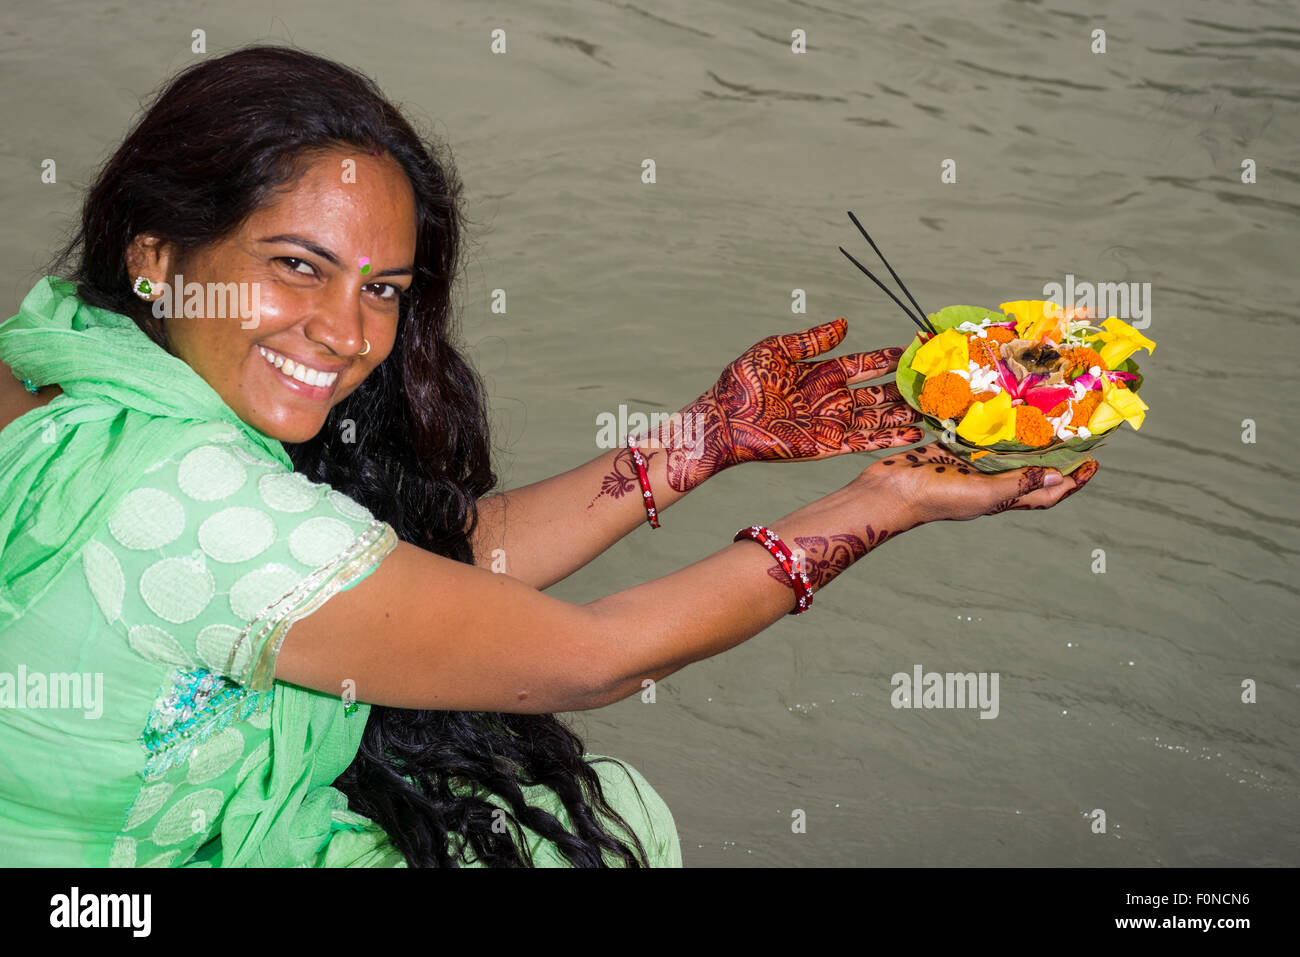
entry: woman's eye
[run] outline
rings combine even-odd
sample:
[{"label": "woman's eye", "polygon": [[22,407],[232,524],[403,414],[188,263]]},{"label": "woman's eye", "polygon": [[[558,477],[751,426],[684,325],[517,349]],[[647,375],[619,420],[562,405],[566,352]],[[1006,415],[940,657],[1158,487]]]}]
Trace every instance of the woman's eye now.
[{"label": "woman's eye", "polygon": [[384,294],[377,297],[382,300],[396,302],[399,298],[401,294],[400,288],[392,284],[373,284],[372,288],[384,290]]},{"label": "woman's eye", "polygon": [[[304,260],[293,257],[279,257],[278,261],[286,264],[292,272],[305,276],[314,275],[315,271],[311,264]],[[297,266],[307,266],[307,271],[300,270]]]}]

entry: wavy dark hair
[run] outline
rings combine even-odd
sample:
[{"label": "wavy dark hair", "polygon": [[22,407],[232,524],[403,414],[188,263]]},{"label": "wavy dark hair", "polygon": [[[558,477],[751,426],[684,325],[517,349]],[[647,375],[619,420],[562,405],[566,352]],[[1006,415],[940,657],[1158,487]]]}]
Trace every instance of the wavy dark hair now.
[{"label": "wavy dark hair", "polygon": [[[337,63],[288,46],[254,45],[187,68],[169,82],[96,177],[87,194],[78,230],[47,270],[73,279],[84,302],[130,316],[164,349],[171,349],[148,304],[133,294],[125,256],[133,237],[147,232],[175,245],[182,258],[233,233],[248,216],[296,181],[307,158],[338,147],[392,156],[414,189],[417,223],[414,281],[402,301],[394,351],[353,393],[333,408],[322,430],[309,441],[285,446],[297,470],[347,494],[393,527],[399,539],[460,562],[475,563],[469,537],[478,521],[476,499],[495,487],[482,381],[454,345],[452,287],[459,274],[466,226],[460,181],[444,144],[419,135],[370,78]],[[373,706],[357,757],[336,783],[354,809],[380,824],[411,866],[454,866],[467,862],[466,851],[493,867],[533,864],[522,827],[532,828],[576,866],[606,866],[608,854],[630,867],[649,864],[637,834],[607,801],[579,737],[553,715],[412,710]],[[536,784],[551,788],[562,802],[573,827],[525,801],[521,787]],[[498,823],[485,791],[508,803],[508,829]],[[367,423],[347,445],[337,440],[346,419]],[[601,816],[627,833],[623,840],[605,829]]]}]

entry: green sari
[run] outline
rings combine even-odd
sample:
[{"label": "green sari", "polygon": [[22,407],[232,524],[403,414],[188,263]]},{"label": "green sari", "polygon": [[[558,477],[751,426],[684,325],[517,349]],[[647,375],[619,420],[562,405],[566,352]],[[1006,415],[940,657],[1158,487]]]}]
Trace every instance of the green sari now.
[{"label": "green sari", "polygon": [[[392,528],[342,493],[295,473],[283,445],[243,422],[186,363],[157,347],[129,318],[80,303],[70,282],[46,276],[0,329],[0,359],[36,387],[57,382],[63,393],[0,430],[0,824],[0,864],[73,866],[400,866],[405,863],[379,825],[347,809],[346,797],[331,785],[356,755],[370,707],[341,692],[329,695],[274,680],[275,658],[291,624],[365,578],[397,544]],[[590,755],[611,805],[627,819],[656,865],[680,865],[680,849],[669,809],[633,767]],[[555,846],[526,829],[525,836],[539,866],[566,864]],[[529,787],[526,798],[571,826],[561,802],[547,788]]]}]

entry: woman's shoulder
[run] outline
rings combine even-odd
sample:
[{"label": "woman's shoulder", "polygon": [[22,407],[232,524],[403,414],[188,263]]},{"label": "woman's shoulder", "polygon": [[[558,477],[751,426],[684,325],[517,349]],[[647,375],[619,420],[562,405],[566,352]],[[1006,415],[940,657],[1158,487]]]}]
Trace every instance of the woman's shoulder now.
[{"label": "woman's shoulder", "polygon": [[36,393],[29,392],[13,373],[8,365],[0,360],[0,431],[4,430],[13,421],[23,415],[46,404],[62,392],[57,385],[48,386]]},{"label": "woman's shoulder", "polygon": [[83,553],[83,563],[91,589],[110,623],[118,620],[136,644],[149,651],[165,645],[167,660],[199,660],[215,671],[262,691],[269,687],[279,640],[291,622],[311,612],[330,594],[352,585],[371,571],[396,544],[392,530],[349,496],[296,472],[229,423],[196,423],[183,440],[156,460],[115,505]]},{"label": "woman's shoulder", "polygon": [[211,508],[211,503],[237,504],[277,514],[294,515],[311,511],[323,503],[340,516],[355,522],[369,523],[374,520],[371,512],[348,496],[325,483],[314,481],[291,467],[240,429],[227,422],[212,421],[193,424],[181,441],[146,468],[138,486],[173,485],[191,509]]}]

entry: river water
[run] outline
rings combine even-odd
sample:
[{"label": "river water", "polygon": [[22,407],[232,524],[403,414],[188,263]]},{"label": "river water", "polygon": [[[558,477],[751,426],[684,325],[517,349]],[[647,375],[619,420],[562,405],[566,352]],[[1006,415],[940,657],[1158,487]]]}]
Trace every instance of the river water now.
[{"label": "river water", "polygon": [[[22,0],[8,3],[0,39],[0,111],[8,132],[0,151],[9,316],[78,208],[79,187],[122,136],[143,97],[191,59],[191,30],[206,29],[209,55],[255,40],[288,41],[363,69],[452,146],[478,226],[462,296],[466,345],[489,382],[504,486],[527,484],[595,457],[598,415],[677,410],[709,386],[725,364],[762,337],[848,316],[847,352],[906,344],[913,326],[836,252],[838,244],[871,262],[845,211],[857,212],[926,309],[1042,297],[1045,282],[1129,282],[1150,290],[1144,333],[1159,344],[1154,356],[1139,354],[1149,412],[1140,433],[1125,425],[1098,451],[1099,477],[1059,509],[921,527],[869,555],[822,593],[810,614],[781,621],[735,650],[664,679],[652,704],[636,698],[573,718],[591,750],[635,763],[674,809],[687,865],[1298,865],[1300,664],[1296,651],[1299,457],[1288,401],[1298,383],[1294,280],[1300,208],[1300,20],[1295,3],[1161,2],[798,2],[366,3],[364,7],[233,3],[195,13]],[[877,455],[794,465],[749,465],[720,475],[551,592],[580,603],[668,573],[727,545],[737,527],[774,519],[844,484]],[[896,709],[891,703],[891,675],[924,671],[998,674],[997,719],[966,709]],[[38,183],[43,158],[58,158],[58,184]],[[792,289],[806,290],[807,314],[791,313]],[[507,314],[489,311],[496,288],[507,290]],[[491,53],[491,30],[505,30],[506,53]],[[807,53],[791,51],[793,30],[805,31]],[[643,160],[654,159],[655,183],[642,183]]]}]

